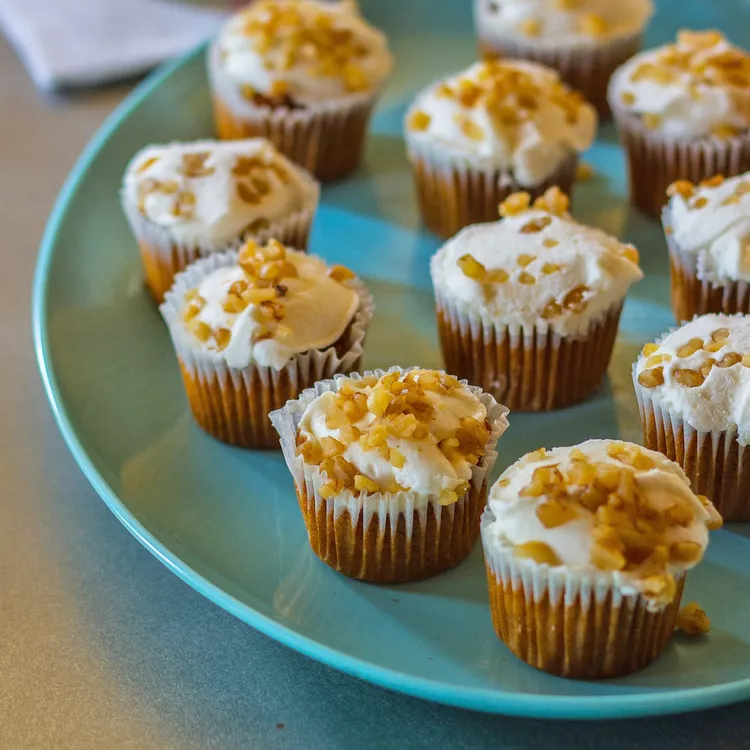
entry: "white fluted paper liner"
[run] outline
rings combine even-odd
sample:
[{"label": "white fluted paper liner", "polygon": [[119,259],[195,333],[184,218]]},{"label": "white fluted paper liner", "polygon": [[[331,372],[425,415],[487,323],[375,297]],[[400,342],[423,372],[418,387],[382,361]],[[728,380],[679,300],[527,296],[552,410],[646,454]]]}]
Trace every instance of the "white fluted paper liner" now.
[{"label": "white fluted paper liner", "polygon": [[[380,87],[370,91],[353,93],[336,99],[312,103],[296,108],[282,106],[276,107],[260,106],[246,99],[236,81],[226,75],[220,62],[220,47],[217,39],[207,50],[207,70],[212,93],[231,114],[235,120],[254,134],[262,135],[272,141],[277,148],[289,158],[307,169],[321,180],[336,179],[355,167],[361,156],[367,120],[381,92]],[[357,122],[357,137],[347,125]]]},{"label": "white fluted paper liner", "polygon": [[573,151],[557,166],[553,173],[536,185],[521,185],[509,170],[490,166],[421,141],[407,129],[405,136],[408,154],[414,172],[420,209],[425,224],[435,233],[445,238],[453,236],[463,227],[477,223],[493,221],[499,218],[498,205],[511,193],[523,190],[530,193],[532,200],[544,193],[547,188],[557,186],[569,196],[572,192],[579,155]]},{"label": "white fluted paper liner", "polygon": [[[750,448],[739,443],[739,435],[736,427],[728,430],[703,431],[695,428],[684,420],[655,389],[646,388],[638,383],[637,360],[632,366],[632,378],[643,430],[643,440],[645,447],[659,451],[680,465],[690,481],[693,492],[707,496],[725,521],[750,521],[750,498],[747,489],[750,484]],[[678,328],[674,328],[654,342],[658,344]]]},{"label": "white fluted paper liner", "polygon": [[[423,529],[426,523],[428,507],[432,507],[438,525],[443,514],[453,515],[455,505],[441,506],[437,496],[421,495],[411,491],[395,493],[373,493],[361,492],[357,498],[349,490],[325,500],[318,491],[328,477],[316,466],[306,464],[298,454],[296,441],[299,424],[308,405],[323,392],[338,392],[342,382],[350,378],[355,380],[370,376],[380,377],[391,372],[405,373],[419,368],[402,368],[395,366],[385,370],[368,371],[362,374],[338,375],[333,378],[316,383],[314,387],[303,391],[297,400],[290,401],[281,409],[271,412],[270,418],[280,437],[282,451],[297,488],[306,488],[307,495],[315,497],[316,512],[325,505],[327,514],[333,513],[334,519],[338,519],[344,511],[348,511],[354,528],[361,519],[365,531],[373,515],[377,513],[381,533],[389,519],[392,530],[396,528],[398,516],[404,514],[407,540],[412,538],[413,519],[416,513]],[[486,409],[491,429],[485,454],[472,469],[471,486],[477,490],[486,484],[498,456],[495,447],[499,438],[508,426],[507,409],[478,387],[468,385],[469,390],[480,399]],[[468,496],[468,492],[456,502],[463,503]]]},{"label": "white fluted paper liner", "polygon": [[677,179],[686,179],[696,183],[718,174],[728,177],[736,176],[750,170],[750,131],[727,138],[710,137],[691,140],[677,140],[666,137],[658,128],[649,129],[640,118],[621,103],[619,96],[621,90],[615,74],[611,80],[608,91],[608,100],[614,118],[620,141],[626,152],[628,166],[630,198],[637,207],[658,219],[663,207],[668,202],[666,192],[669,185]]},{"label": "white fluted paper liner", "polygon": [[[215,269],[235,265],[240,251],[234,250],[223,253],[215,253],[197,261],[176,276],[173,287],[166,294],[160,311],[168,327],[177,356],[184,370],[199,383],[204,393],[210,393],[212,384],[222,384],[229,378],[235,392],[248,394],[239,407],[229,399],[215,398],[210,408],[217,410],[219,425],[212,430],[210,420],[199,420],[203,428],[223,440],[248,447],[258,445],[269,447],[275,443],[275,434],[268,420],[268,411],[294,397],[317,380],[333,376],[336,372],[350,372],[360,366],[366,332],[374,311],[372,296],[359,278],[344,282],[358,293],[360,304],[346,332],[345,351],[340,339],[323,349],[315,349],[294,354],[281,369],[251,363],[240,369],[228,366],[221,352],[208,350],[188,331],[182,319],[185,293],[196,286]],[[196,405],[190,402],[197,417]]]}]

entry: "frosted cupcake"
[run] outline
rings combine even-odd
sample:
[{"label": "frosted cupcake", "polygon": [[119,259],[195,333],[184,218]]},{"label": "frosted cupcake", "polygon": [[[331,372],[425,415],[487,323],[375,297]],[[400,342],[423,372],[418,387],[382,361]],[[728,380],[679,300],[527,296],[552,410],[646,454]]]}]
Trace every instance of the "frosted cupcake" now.
[{"label": "frosted cupcake", "polygon": [[179,274],[160,308],[175,346],[191,411],[199,425],[215,438],[241,447],[262,448],[278,446],[278,438],[267,415],[317,381],[339,372],[348,373],[360,368],[365,333],[374,310],[371,295],[351,271],[341,266],[328,267],[321,259],[287,248],[272,239],[263,248],[251,240],[238,251],[212,255],[196,262]]},{"label": "frosted cupcake", "polygon": [[441,345],[447,369],[485,389],[512,409],[539,411],[562,407],[583,400],[597,390],[606,372],[616,335],[622,305],[629,286],[642,278],[636,250],[597,229],[576,223],[567,212],[568,200],[554,187],[531,205],[527,193],[512,194],[501,206],[502,220],[467,227],[432,256],[430,268],[435,292]]},{"label": "frosted cupcake", "polygon": [[633,370],[634,386],[640,409],[645,445],[660,451],[681,465],[697,491],[708,495],[727,521],[750,521],[750,496],[747,489],[750,481],[750,450],[745,453],[750,437],[750,412],[747,405],[750,392],[750,318],[742,315],[707,314],[696,318],[654,343],[646,345]]},{"label": "frosted cupcake", "polygon": [[208,51],[208,66],[217,131],[221,139],[264,135],[290,158],[324,180],[339,179],[355,169],[361,161],[370,114],[393,63],[384,35],[366,23],[353,2],[323,2],[319,0],[259,0],[231,18]]},{"label": "frosted cupcake", "polygon": [[617,70],[611,79],[608,96],[621,140],[626,150],[629,167],[631,200],[639,209],[658,217],[665,202],[667,186],[677,179],[686,179],[695,183],[719,173],[729,177],[750,170],[750,56],[744,50],[734,47],[717,31],[696,32],[680,31],[676,43],[641,53]]},{"label": "frosted cupcake", "polygon": [[492,487],[481,527],[493,623],[496,633],[517,656],[534,667],[560,676],[584,679],[617,677],[640,669],[658,656],[672,636],[687,572],[701,560],[708,543],[708,530],[720,527],[721,518],[707,498],[694,494],[681,467],[658,453],[633,444],[607,440],[590,440],[577,446],[534,451],[509,467]]},{"label": "frosted cupcake", "polygon": [[273,236],[296,247],[305,248],[319,197],[319,186],[311,176],[281,155],[265,139],[247,139],[227,144],[210,140],[149,146],[138,152],[130,162],[125,172],[121,194],[123,209],[140,248],[147,284],[156,301],[160,302],[177,273],[197,258],[238,245],[243,239],[252,238],[262,241]]},{"label": "frosted cupcake", "polygon": [[541,63],[558,70],[565,81],[578,90],[595,105],[602,116],[610,114],[606,96],[608,80],[615,69],[638,51],[642,34],[653,12],[652,0],[522,0],[474,0],[474,19],[481,53],[486,57],[523,58]]},{"label": "frosted cupcake", "polygon": [[331,567],[353,578],[383,583],[415,580],[435,575],[461,562],[469,553],[479,534],[479,519],[486,500],[489,475],[497,457],[494,446],[507,426],[506,410],[489,395],[439,371],[392,368],[386,373],[380,370],[351,378],[340,376],[319,383],[270,417],[279,433],[286,462],[292,474],[313,551]]},{"label": "frosted cupcake", "polygon": [[702,181],[698,186],[686,180],[680,180],[672,184],[667,192],[671,197],[662,215],[670,257],[672,306],[678,322],[689,320],[695,315],[711,312],[750,313],[750,172],[725,180],[721,175]]},{"label": "frosted cupcake", "polygon": [[576,92],[562,84],[556,72],[543,66],[521,61],[476,63],[460,74],[431,85],[417,96],[406,117],[406,139],[409,157],[415,173],[417,192],[422,216],[427,227],[442,237],[449,237],[465,226],[497,217],[497,205],[512,192],[522,189],[536,197],[555,184],[569,194],[575,177],[578,153],[590,147],[595,135],[597,119],[595,109]]}]

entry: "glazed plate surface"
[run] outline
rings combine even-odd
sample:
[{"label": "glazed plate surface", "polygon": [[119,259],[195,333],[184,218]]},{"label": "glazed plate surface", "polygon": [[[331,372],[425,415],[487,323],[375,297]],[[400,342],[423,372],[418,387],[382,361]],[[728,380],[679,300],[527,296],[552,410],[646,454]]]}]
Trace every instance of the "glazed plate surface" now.
[{"label": "glazed plate surface", "polygon": [[[250,625],[313,658],[380,685],[429,699],[481,710],[528,716],[599,718],[686,711],[750,698],[750,528],[738,524],[715,534],[705,562],[690,576],[686,597],[704,606],[714,625],[709,639],[676,636],[658,662],[631,677],[594,683],[564,680],[540,673],[520,662],[496,638],[491,627],[480,544],[462,566],[429,581],[397,586],[374,586],[347,579],[324,566],[310,551],[291,481],[280,453],[249,452],[225,446],[204,435],[190,418],[168,334],[144,287],[138,253],[119,207],[118,188],[128,157],[148,143],[210,136],[213,132],[201,49],[148,78],[104,125],[73,169],[50,219],[41,250],[34,291],[33,319],[39,363],[56,419],[80,467],[118,518],[153,554],[191,586]],[[325,188],[310,247],[331,262],[348,264],[365,279],[378,305],[364,357],[367,368],[401,365],[441,366],[427,261],[440,242],[421,228],[400,131],[405,108],[415,92],[433,78],[468,65],[474,57],[469,0],[369,0],[363,12],[389,33],[397,60],[396,72],[373,122],[365,167],[349,180]],[[611,126],[605,126],[586,159],[595,169],[594,179],[579,185],[573,214],[637,244],[647,277],[629,295],[608,380],[593,400],[576,407],[544,415],[511,414],[511,427],[500,443],[496,474],[528,450],[578,442],[591,437],[618,437],[639,441],[640,429],[629,369],[641,346],[674,324],[669,307],[666,249],[658,224],[628,210],[623,157]],[[669,40],[679,27],[718,27],[738,43],[750,48],[750,6],[733,0],[693,3],[664,0],[646,37],[649,46]]]}]

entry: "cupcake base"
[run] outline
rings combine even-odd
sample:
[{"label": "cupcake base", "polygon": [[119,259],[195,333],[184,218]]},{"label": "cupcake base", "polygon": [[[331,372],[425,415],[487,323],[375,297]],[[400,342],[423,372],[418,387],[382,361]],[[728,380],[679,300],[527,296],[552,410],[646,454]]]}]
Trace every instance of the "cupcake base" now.
[{"label": "cupcake base", "polygon": [[423,221],[432,232],[444,238],[450,238],[467,225],[497,220],[499,204],[512,193],[521,190],[528,191],[533,199],[543,194],[549,187],[557,186],[566,194],[571,195],[579,156],[573,152],[548,179],[536,186],[524,186],[517,183],[506,173],[499,170],[481,171],[465,165],[433,160],[431,155],[411,144],[410,153],[415,179],[418,201]]},{"label": "cupcake base", "polygon": [[487,494],[487,487],[486,482],[448,507],[431,501],[425,510],[405,510],[397,515],[373,513],[369,517],[365,528],[364,513],[360,512],[353,517],[349,508],[337,515],[334,502],[318,501],[314,493],[296,485],[298,499],[305,523],[311,548],[322,561],[339,572],[356,579],[378,583],[395,583],[420,580],[436,575],[462,562],[469,554],[479,535],[479,523]]},{"label": "cupcake base", "polygon": [[583,338],[563,337],[548,330],[544,332],[512,333],[506,328],[499,328],[468,317],[437,295],[437,318],[443,356],[448,370],[471,383],[478,385],[512,410],[527,411],[542,411],[564,407],[586,399],[598,389],[608,367],[616,336],[621,310],[619,305],[602,318],[593,322]]},{"label": "cupcake base", "polygon": [[728,177],[736,176],[750,170],[750,133],[725,139],[707,138],[694,141],[674,141],[665,139],[658,131],[648,129],[639,118],[631,113],[615,101],[615,92],[610,89],[610,103],[620,139],[627,155],[630,199],[635,206],[647,214],[658,218],[667,200],[666,192],[669,185],[677,179],[686,179],[695,183],[718,174]]},{"label": "cupcake base", "polygon": [[634,370],[634,385],[642,422],[644,446],[662,453],[680,465],[690,480],[692,490],[709,498],[725,521],[750,521],[750,496],[747,489],[750,485],[750,451],[739,444],[736,430],[716,433],[698,431],[670,412],[668,407],[654,402],[648,390],[639,384]]},{"label": "cupcake base", "polygon": [[595,596],[589,588],[569,582],[553,596],[549,585],[530,580],[543,576],[523,575],[514,564],[499,566],[496,571],[489,563],[486,568],[493,626],[497,635],[515,655],[531,666],[558,676],[579,679],[596,679],[622,676],[643,668],[660,654],[672,636],[684,586],[684,576],[678,581],[677,592],[673,601],[660,611],[649,611],[647,599],[641,596],[623,596],[612,588],[603,596]]},{"label": "cupcake base", "polygon": [[600,117],[605,120],[612,116],[607,99],[607,89],[609,80],[616,69],[638,52],[641,46],[641,36],[639,34],[615,40],[601,46],[563,49],[545,49],[518,39],[492,40],[485,37],[479,41],[480,55],[486,59],[506,58],[530,60],[555,69],[566,83],[578,91],[591,103],[595,106]]}]

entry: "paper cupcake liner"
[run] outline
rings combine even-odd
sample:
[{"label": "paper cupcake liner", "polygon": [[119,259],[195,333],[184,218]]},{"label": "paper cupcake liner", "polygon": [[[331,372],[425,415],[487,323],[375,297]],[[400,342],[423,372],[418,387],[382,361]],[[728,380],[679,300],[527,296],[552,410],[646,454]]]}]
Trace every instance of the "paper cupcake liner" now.
[{"label": "paper cupcake liner", "polygon": [[618,103],[616,87],[610,86],[609,100],[620,140],[626,152],[628,165],[630,198],[635,207],[658,219],[667,200],[666,189],[676,179],[686,179],[696,183],[717,174],[729,177],[738,175],[750,170],[750,133],[728,138],[708,138],[692,141],[667,140],[658,130],[649,130],[638,117]]},{"label": "paper cupcake liner", "polygon": [[[486,407],[491,429],[486,452],[477,466],[473,467],[469,491],[452,505],[440,506],[437,496],[421,496],[412,492],[360,494],[357,498],[349,491],[327,499],[320,496],[320,487],[326,479],[317,466],[307,465],[296,453],[296,440],[299,423],[306,408],[313,399],[325,392],[338,390],[344,375],[317,383],[270,416],[279,436],[286,463],[292,475],[311,546],[318,557],[334,569],[353,578],[383,583],[419,580],[442,572],[460,563],[470,552],[479,534],[479,521],[486,498],[489,476],[497,458],[496,443],[507,427],[507,409],[477,387],[469,386]],[[407,372],[413,368],[404,369],[393,367],[388,370],[367,371],[364,375],[382,376],[388,372]]]},{"label": "paper cupcake liner", "polygon": [[562,568],[552,568],[516,558],[510,550],[499,549],[487,532],[488,526],[495,518],[488,508],[482,518],[481,526],[493,626],[497,635],[517,657],[533,667],[559,676],[580,679],[594,679],[618,677],[639,670],[658,657],[672,636],[685,582],[685,574],[678,579],[675,598],[663,608],[655,609],[649,600],[637,593],[624,594],[616,584],[612,575],[604,573],[593,576]]},{"label": "paper cupcake liner", "polygon": [[708,313],[743,314],[750,314],[750,284],[744,281],[726,280],[720,283],[698,278],[697,254],[683,251],[672,235],[670,228],[670,214],[667,206],[662,213],[662,222],[664,227],[670,261],[670,282],[671,304],[676,320],[681,323],[691,320],[694,316]]},{"label": "paper cupcake liner", "polygon": [[238,254],[237,250],[211,255],[196,262],[176,276],[174,285],[166,295],[160,310],[168,326],[179,362],[187,397],[195,420],[207,433],[224,442],[247,448],[278,448],[279,439],[268,417],[270,412],[279,408],[319,380],[332,377],[336,373],[350,373],[360,368],[366,332],[374,311],[373,298],[359,278],[347,282],[359,294],[360,306],[343,335],[329,347],[295,354],[281,369],[251,364],[241,369],[229,367],[219,354],[200,348],[185,327],[181,317],[185,292],[195,287],[209,274],[218,268],[235,265]]},{"label": "paper cupcake liner", "polygon": [[256,232],[243,231],[232,241],[219,246],[192,244],[176,241],[168,229],[157,224],[142,215],[135,206],[122,195],[122,206],[129,224],[138,244],[145,274],[146,283],[157,304],[161,303],[167,290],[171,287],[176,274],[198,259],[212,253],[225,251],[250,239],[263,243],[272,238],[288,246],[305,250],[317,206],[318,193],[310,205],[280,220],[271,223],[265,228]]},{"label": "paper cupcake liner", "polygon": [[562,336],[550,330],[513,331],[506,326],[492,324],[461,310],[436,290],[437,319],[442,351],[447,370],[478,385],[512,410],[527,411],[544,411],[564,407],[586,399],[598,389],[606,373],[614,346],[622,305],[618,304],[592,323],[582,337]]},{"label": "paper cupcake liner", "polygon": [[595,106],[601,118],[609,118],[611,113],[607,97],[608,82],[615,70],[638,52],[641,46],[641,33],[610,41],[600,46],[545,49],[517,38],[493,39],[480,36],[479,45],[481,56],[487,59],[506,58],[530,60],[555,69],[566,83],[581,93],[591,103]]},{"label": "paper cupcake liner", "polygon": [[413,169],[420,211],[425,225],[434,233],[444,238],[451,237],[464,227],[473,224],[498,220],[498,205],[512,193],[522,190],[530,193],[532,200],[541,195],[549,188],[556,185],[566,194],[571,195],[579,157],[576,152],[571,153],[558,169],[543,182],[535,186],[520,185],[506,172],[498,169],[484,170],[471,166],[464,161],[434,154],[430,148],[409,139],[407,132],[409,156]]},{"label": "paper cupcake liner", "polygon": [[214,43],[208,49],[207,62],[217,134],[222,140],[262,136],[268,139],[287,157],[305,168],[321,181],[338,180],[357,169],[362,160],[369,121],[380,91],[349,95],[346,99],[299,108],[259,106],[244,99],[235,82],[226,76],[219,62],[218,44]]},{"label": "paper cupcake liner", "polygon": [[632,374],[642,425],[644,446],[660,452],[679,464],[690,480],[692,490],[709,498],[725,521],[750,521],[750,495],[747,489],[750,485],[750,450],[739,444],[737,430],[717,431],[700,431],[688,424],[661,400],[652,395],[651,389],[645,388],[638,383],[636,368],[634,364]]}]

